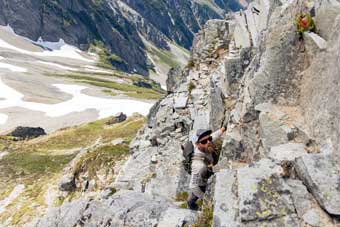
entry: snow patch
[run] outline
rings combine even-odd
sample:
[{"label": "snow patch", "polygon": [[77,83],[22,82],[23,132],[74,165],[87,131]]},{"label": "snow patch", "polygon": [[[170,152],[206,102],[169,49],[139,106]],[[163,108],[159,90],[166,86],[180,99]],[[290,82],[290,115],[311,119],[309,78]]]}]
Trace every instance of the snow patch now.
[{"label": "snow patch", "polygon": [[63,69],[71,71],[79,71],[75,68],[64,66],[60,64],[49,62],[42,61],[38,61],[39,63],[52,66]]},{"label": "snow patch", "polygon": [[104,70],[90,65],[86,65],[85,67],[84,65],[85,71],[94,72],[101,73],[105,73],[112,74],[112,72],[108,70]]},{"label": "snow patch", "polygon": [[174,18],[173,20],[171,13],[170,15],[170,12],[168,12],[168,16],[169,16],[171,21],[174,26],[175,24]]},{"label": "snow patch", "polygon": [[0,152],[0,160],[5,156],[10,153],[8,152]]},{"label": "snow patch", "polygon": [[80,55],[81,51],[75,47],[67,44],[61,39],[57,42],[56,43],[50,42],[45,42],[41,40],[37,42],[30,41],[36,44],[38,44],[44,47],[53,50],[51,51],[46,50],[42,52],[33,52],[18,48],[12,45],[1,39],[0,40],[0,48],[4,48],[16,51],[23,54],[39,56],[44,57],[59,57],[68,58],[89,62],[95,62]]},{"label": "snow patch", "polygon": [[4,212],[6,207],[14,200],[24,191],[25,187],[23,184],[19,184],[21,185],[17,185],[10,194],[10,195],[5,198],[4,200],[0,201],[0,213]]},{"label": "snow patch", "polygon": [[4,68],[12,71],[13,72],[27,72],[27,69],[25,68],[20,67],[5,63],[0,63],[0,68]]},{"label": "snow patch", "polygon": [[44,112],[49,117],[57,117],[64,116],[73,112],[81,112],[90,109],[95,109],[99,111],[99,119],[114,115],[119,112],[123,112],[129,116],[136,112],[146,116],[153,104],[129,99],[112,99],[102,98],[86,95],[81,92],[88,87],[76,85],[54,84],[53,86],[57,88],[61,91],[72,95],[73,97],[67,101],[55,104],[47,104],[23,101],[22,98],[25,96],[8,86],[0,80],[0,98],[4,98],[4,100],[0,100],[0,108],[20,107],[36,111]]},{"label": "snow patch", "polygon": [[0,113],[0,125],[2,125],[6,123],[8,118],[8,115]]}]

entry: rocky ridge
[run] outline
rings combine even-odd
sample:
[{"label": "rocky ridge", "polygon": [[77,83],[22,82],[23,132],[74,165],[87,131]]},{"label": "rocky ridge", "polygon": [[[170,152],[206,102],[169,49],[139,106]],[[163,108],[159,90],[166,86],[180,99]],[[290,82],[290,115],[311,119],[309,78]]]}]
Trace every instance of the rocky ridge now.
[{"label": "rocky ridge", "polygon": [[[297,0],[291,1],[279,0],[275,1],[255,0],[246,11],[228,15],[226,20],[210,20],[195,38],[191,60],[185,72],[186,80],[181,83],[172,83],[173,92],[155,104],[150,112],[147,123],[130,145],[131,156],[125,164],[111,187],[117,189],[120,193],[109,196],[104,192],[101,199],[86,202],[82,200],[67,204],[49,212],[46,216],[37,222],[36,226],[71,226],[194,226],[197,213],[175,207],[178,193],[187,192],[189,175],[183,170],[180,145],[189,139],[198,128],[211,128],[215,130],[227,123],[227,131],[224,136],[219,163],[215,168],[216,173],[211,181],[209,198],[213,206],[213,227],[253,226],[338,226],[340,189],[338,185],[339,161],[337,136],[339,132],[338,115],[339,100],[336,75],[339,75],[339,34],[340,8],[338,1],[311,1]],[[299,12],[315,12],[317,33],[304,33],[302,40],[296,32],[294,18]],[[119,213],[112,212],[119,206]]]}]

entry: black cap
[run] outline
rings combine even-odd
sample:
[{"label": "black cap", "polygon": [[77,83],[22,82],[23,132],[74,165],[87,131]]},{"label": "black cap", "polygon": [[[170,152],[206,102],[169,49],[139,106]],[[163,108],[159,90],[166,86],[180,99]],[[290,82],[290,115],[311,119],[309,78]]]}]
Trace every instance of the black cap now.
[{"label": "black cap", "polygon": [[196,132],[195,136],[194,134],[193,142],[196,143],[202,138],[206,136],[211,134],[212,132],[212,130],[206,129],[198,129]]}]

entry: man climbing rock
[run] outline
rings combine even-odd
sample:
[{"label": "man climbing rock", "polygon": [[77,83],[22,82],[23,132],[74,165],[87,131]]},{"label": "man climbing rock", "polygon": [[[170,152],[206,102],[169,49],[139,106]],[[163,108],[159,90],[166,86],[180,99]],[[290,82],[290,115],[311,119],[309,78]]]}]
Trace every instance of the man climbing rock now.
[{"label": "man climbing rock", "polygon": [[197,200],[203,197],[206,190],[207,183],[208,179],[213,173],[212,168],[215,163],[214,162],[213,154],[215,151],[215,146],[213,142],[217,140],[221,136],[225,130],[223,126],[222,128],[218,130],[213,133],[211,130],[203,129],[198,129],[196,133],[193,137],[193,142],[195,145],[194,155],[193,155],[191,168],[192,170],[189,188],[190,188],[191,192],[190,196],[187,202],[189,208],[193,210],[198,210]]}]

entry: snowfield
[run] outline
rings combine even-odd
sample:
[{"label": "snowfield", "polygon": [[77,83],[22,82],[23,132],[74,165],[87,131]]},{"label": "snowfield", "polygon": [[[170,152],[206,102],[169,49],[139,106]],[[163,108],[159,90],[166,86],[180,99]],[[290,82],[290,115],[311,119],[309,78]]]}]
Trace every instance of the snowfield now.
[{"label": "snowfield", "polygon": [[[147,103],[139,101],[126,99],[109,99],[90,96],[82,93],[82,91],[88,87],[76,85],[54,84],[53,86],[61,91],[72,95],[73,97],[67,101],[55,104],[47,104],[23,101],[24,95],[20,93],[8,86],[0,79],[0,98],[5,99],[0,101],[0,109],[15,107],[22,107],[31,110],[44,112],[49,117],[58,117],[66,115],[73,112],[81,112],[90,109],[96,109],[99,113],[99,119],[101,119],[115,114],[119,112],[123,112],[129,116],[136,112],[146,116],[152,106],[152,103]],[[0,117],[0,124],[5,124],[7,120],[7,115],[1,114]]]}]

